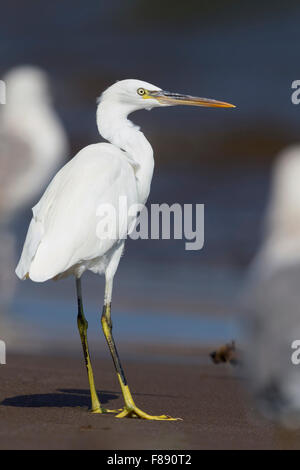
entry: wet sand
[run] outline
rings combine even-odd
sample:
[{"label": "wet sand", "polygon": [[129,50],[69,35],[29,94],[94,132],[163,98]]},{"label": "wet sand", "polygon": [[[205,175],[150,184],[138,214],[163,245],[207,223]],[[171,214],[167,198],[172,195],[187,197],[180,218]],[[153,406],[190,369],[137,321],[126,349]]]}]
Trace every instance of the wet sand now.
[{"label": "wet sand", "polygon": [[[184,419],[178,422],[150,422],[134,419],[117,419],[110,415],[95,415],[88,413],[89,399],[86,374],[80,357],[20,356],[8,356],[8,364],[0,366],[1,381],[0,400],[0,449],[203,449],[287,449],[300,447],[300,432],[287,432],[258,416],[245,395],[242,377],[234,376],[229,366],[174,364],[126,361],[126,370],[137,405],[146,411],[154,414],[167,413]],[[122,400],[109,356],[94,360],[96,380],[104,406],[122,407]]]}]

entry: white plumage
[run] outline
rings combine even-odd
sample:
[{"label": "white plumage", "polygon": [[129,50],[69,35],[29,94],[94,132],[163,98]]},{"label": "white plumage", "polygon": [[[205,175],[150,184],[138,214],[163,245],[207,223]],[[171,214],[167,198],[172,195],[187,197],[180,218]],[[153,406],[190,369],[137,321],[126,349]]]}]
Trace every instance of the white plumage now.
[{"label": "white plumage", "polygon": [[[147,86],[155,90],[160,89],[144,82],[133,80],[125,80],[114,85],[103,94],[98,105],[97,120],[100,133],[113,143],[102,143],[90,145],[82,150],[57,173],[39,202],[33,209],[33,217],[28,231],[21,258],[16,270],[18,277],[22,279],[28,277],[38,282],[71,274],[79,278],[87,268],[99,274],[104,272],[115,251],[119,252],[119,244],[123,245],[125,236],[132,221],[126,213],[119,213],[119,219],[122,227],[120,239],[101,239],[96,231],[99,220],[97,213],[101,204],[109,203],[117,209],[120,197],[126,197],[128,207],[132,204],[145,203],[149,193],[154,164],[152,148],[142,133],[127,118],[128,113],[145,106],[145,101],[135,92],[140,86]],[[157,100],[147,99],[147,109],[158,104]],[[133,104],[128,100],[133,95]]]},{"label": "white plumage", "polygon": [[[82,150],[58,172],[39,202],[33,209],[33,216],[16,273],[22,279],[28,277],[35,281],[42,281],[74,273],[78,278],[87,268],[98,273],[103,273],[115,251],[109,251],[115,246],[117,251],[133,220],[126,214],[119,213],[123,230],[120,239],[102,241],[97,235],[97,212],[100,205],[108,202],[117,209],[120,196],[126,198],[128,207],[132,204],[144,204],[149,194],[154,165],[153,152],[151,146],[141,131],[127,119],[128,114],[139,109],[150,109],[156,106],[165,106],[177,104],[188,104],[206,106],[233,107],[226,103],[192,97],[164,92],[159,88],[146,82],[135,80],[124,80],[109,87],[100,97],[97,112],[97,124],[101,135],[112,144],[102,143],[88,146]],[[151,94],[140,95],[139,90],[151,91]]]},{"label": "white plumage", "polygon": [[[102,239],[97,236],[97,212],[100,205],[109,201],[117,209],[119,195],[126,197],[129,204],[138,203],[137,186],[133,168],[121,151],[109,144],[102,143],[89,146],[82,150],[66,165],[60,170],[51,183],[40,201],[33,209],[33,218],[31,222],[21,259],[16,272],[21,279],[28,275],[34,281],[42,281],[62,275],[74,273],[78,278],[87,268],[98,274],[102,274],[109,258],[108,252],[114,245],[118,244],[118,240],[108,238]],[[123,230],[122,234],[125,238],[127,231],[127,217],[126,213],[121,213]]]},{"label": "white plumage", "polygon": [[300,384],[299,367],[292,363],[292,344],[294,340],[300,340],[300,296],[299,292],[300,278],[300,189],[299,185],[300,165],[300,147],[295,145],[281,152],[274,168],[271,192],[265,220],[265,236],[261,247],[252,264],[244,298],[244,307],[247,314],[247,338],[245,350],[246,366],[250,380],[249,384],[262,412],[288,426],[300,426]]},{"label": "white plumage", "polygon": [[[83,311],[80,278],[85,269],[98,273],[105,273],[106,281],[103,312],[101,321],[120,383],[126,407],[117,417],[133,416],[147,419],[164,420],[174,419],[165,415],[151,416],[136,407],[130,392],[113,339],[110,309],[113,279],[124,247],[124,241],[135,220],[137,211],[146,201],[149,195],[154,165],[152,148],[142,132],[127,119],[128,114],[140,109],[150,109],[156,106],[165,106],[179,104],[219,107],[234,107],[228,103],[165,92],[155,86],[139,80],[124,80],[114,84],[105,91],[100,98],[97,110],[97,123],[100,134],[111,143],[100,143],[86,147],[59,171],[48,187],[40,201],[33,209],[33,216],[27,235],[23,250],[16,272],[21,279],[29,278],[35,281],[45,281],[52,278],[59,278],[71,274],[75,275],[78,300],[78,323],[90,385],[93,413],[104,413],[97,396],[87,344],[87,323]],[[113,220],[114,215],[110,213],[106,219],[106,225],[112,226],[116,225],[118,230],[112,236],[104,236],[105,226],[100,224],[103,219],[103,206],[108,205],[114,209],[118,220]],[[126,200],[126,206],[121,204],[121,200]],[[133,206],[137,209],[129,212]]]},{"label": "white plumage", "polygon": [[1,187],[0,192],[1,196],[0,215],[1,221],[10,220],[14,216],[16,211],[30,203],[44,187],[62,162],[66,157],[68,149],[67,139],[63,128],[52,106],[47,76],[42,70],[32,66],[20,66],[11,70],[3,77],[7,91],[6,104],[0,107],[0,137]]}]

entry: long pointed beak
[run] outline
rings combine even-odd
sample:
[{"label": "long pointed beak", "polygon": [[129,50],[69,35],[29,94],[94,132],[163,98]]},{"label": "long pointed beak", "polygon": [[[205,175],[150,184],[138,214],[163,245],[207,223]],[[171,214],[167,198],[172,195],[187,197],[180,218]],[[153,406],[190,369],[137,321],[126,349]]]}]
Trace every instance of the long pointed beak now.
[{"label": "long pointed beak", "polygon": [[193,106],[212,107],[235,108],[235,105],[225,102],[212,99],[205,98],[179,94],[161,90],[159,91],[149,91],[149,97],[157,99],[161,104],[166,105],[188,105]]}]

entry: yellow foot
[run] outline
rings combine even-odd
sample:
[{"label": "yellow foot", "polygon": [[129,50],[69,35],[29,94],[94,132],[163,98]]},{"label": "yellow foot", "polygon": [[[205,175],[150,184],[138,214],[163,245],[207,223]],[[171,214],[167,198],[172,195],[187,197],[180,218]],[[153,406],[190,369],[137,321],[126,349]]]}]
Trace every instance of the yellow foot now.
[{"label": "yellow foot", "polygon": [[97,408],[93,410],[91,410],[91,413],[96,414],[101,414],[114,413],[118,413],[123,410],[121,409],[119,409],[113,410],[100,407],[101,408]]},{"label": "yellow foot", "polygon": [[152,416],[144,412],[135,406],[131,406],[133,407],[124,407],[124,409],[117,416],[116,414],[116,418],[137,418],[149,420],[175,421],[180,420],[182,419],[180,418],[173,418],[167,415]]}]

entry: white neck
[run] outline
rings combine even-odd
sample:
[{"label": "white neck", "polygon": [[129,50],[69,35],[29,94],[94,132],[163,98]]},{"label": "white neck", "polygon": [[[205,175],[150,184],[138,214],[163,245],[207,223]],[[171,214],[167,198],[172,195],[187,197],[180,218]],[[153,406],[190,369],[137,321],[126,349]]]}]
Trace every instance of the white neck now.
[{"label": "white neck", "polygon": [[99,132],[101,136],[128,154],[130,159],[134,161],[136,168],[135,173],[139,198],[139,202],[143,204],[145,203],[149,195],[154,166],[153,150],[150,144],[141,131],[131,121],[127,119],[128,114],[135,110],[125,106],[122,108],[119,103],[104,100],[98,105],[97,112],[97,124]]}]

